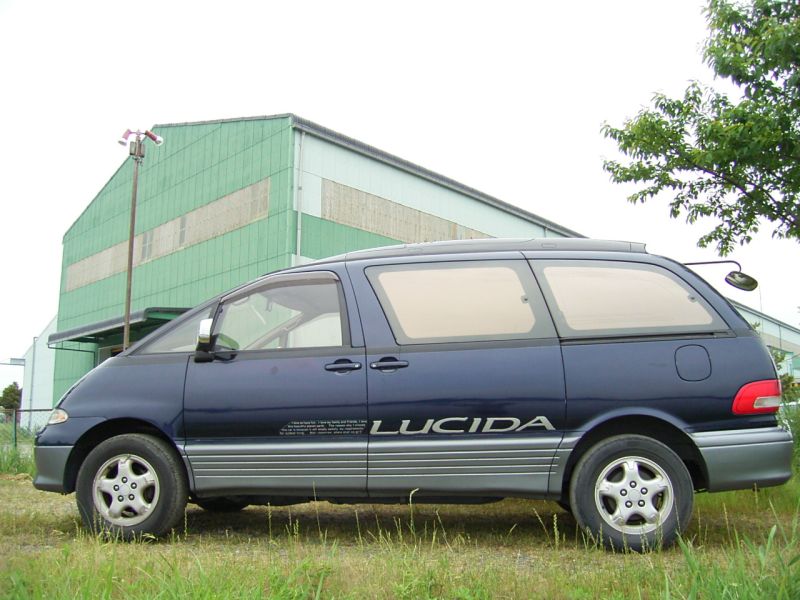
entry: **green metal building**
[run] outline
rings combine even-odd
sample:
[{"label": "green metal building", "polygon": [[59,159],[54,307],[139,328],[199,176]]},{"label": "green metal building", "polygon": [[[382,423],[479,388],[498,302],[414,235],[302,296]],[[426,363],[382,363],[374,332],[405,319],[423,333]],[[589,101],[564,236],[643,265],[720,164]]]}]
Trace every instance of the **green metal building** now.
[{"label": "green metal building", "polygon": [[[352,250],[397,243],[488,237],[541,237],[580,236],[575,232],[399,158],[291,114],[217,121],[158,125],[152,129],[166,140],[162,146],[149,145],[140,171],[134,249],[131,340],[135,340],[207,298],[270,271]],[[56,332],[49,337],[49,345],[56,349],[53,392],[54,402],[89,369],[121,349],[133,161],[126,160],[65,234],[60,297]]]}]

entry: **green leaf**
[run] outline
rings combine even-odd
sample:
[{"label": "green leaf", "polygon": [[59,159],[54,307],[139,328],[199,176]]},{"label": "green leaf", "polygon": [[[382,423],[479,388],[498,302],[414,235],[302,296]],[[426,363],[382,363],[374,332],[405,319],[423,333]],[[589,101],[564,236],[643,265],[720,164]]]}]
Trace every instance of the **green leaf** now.
[{"label": "green leaf", "polygon": [[629,196],[631,202],[644,202],[664,192],[673,195],[669,210],[673,219],[682,215],[690,222],[709,218],[717,224],[697,242],[701,245],[716,243],[719,254],[729,253],[736,245],[749,242],[763,220],[771,222],[774,236],[800,240],[800,57],[800,3],[775,0],[754,0],[746,4],[735,4],[726,0],[710,0],[706,8],[709,30],[703,57],[720,78],[727,79],[742,90],[738,100],[696,82],[690,83],[680,100],[655,93],[649,109],[645,109],[619,127],[604,123],[601,134],[614,141],[628,162],[606,160],[603,166],[615,183],[639,183],[643,188]]}]

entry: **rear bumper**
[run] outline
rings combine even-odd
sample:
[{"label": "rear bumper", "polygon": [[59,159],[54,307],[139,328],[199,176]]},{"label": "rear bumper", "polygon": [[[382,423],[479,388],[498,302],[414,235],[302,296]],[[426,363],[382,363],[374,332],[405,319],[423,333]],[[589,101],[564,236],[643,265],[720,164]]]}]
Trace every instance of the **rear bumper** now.
[{"label": "rear bumper", "polygon": [[73,446],[36,446],[34,449],[34,454],[36,466],[36,475],[33,482],[34,487],[40,490],[64,493],[64,477],[67,461],[72,450]]},{"label": "rear bumper", "polygon": [[708,492],[751,488],[755,485],[762,487],[778,485],[790,480],[792,473],[793,442],[791,432],[781,427],[706,432],[691,434],[705,462],[708,479]]}]

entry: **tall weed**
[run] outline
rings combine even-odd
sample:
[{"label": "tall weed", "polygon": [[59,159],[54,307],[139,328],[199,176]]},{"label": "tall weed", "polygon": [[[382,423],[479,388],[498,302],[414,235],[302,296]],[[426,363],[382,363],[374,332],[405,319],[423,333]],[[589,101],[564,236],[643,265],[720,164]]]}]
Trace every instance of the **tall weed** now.
[{"label": "tall weed", "polygon": [[678,541],[687,565],[690,577],[688,589],[666,577],[664,594],[665,598],[768,598],[775,600],[792,600],[800,598],[800,541],[797,534],[797,518],[792,530],[790,539],[779,539],[786,536],[785,531],[778,536],[778,525],[772,526],[764,543],[758,545],[745,536],[733,544],[721,561],[710,565],[691,544],[683,540]]},{"label": "tall weed", "polygon": [[18,449],[10,448],[0,448],[0,474],[29,474],[32,478],[35,473],[35,466],[33,458],[28,452],[23,452]]}]

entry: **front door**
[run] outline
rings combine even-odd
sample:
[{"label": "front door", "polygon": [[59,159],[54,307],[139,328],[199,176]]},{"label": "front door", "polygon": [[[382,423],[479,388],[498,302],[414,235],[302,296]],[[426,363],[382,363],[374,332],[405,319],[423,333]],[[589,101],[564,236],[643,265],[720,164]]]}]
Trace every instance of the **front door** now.
[{"label": "front door", "polygon": [[222,300],[216,312],[213,329],[215,344],[212,362],[189,361],[184,400],[186,451],[194,476],[197,495],[204,496],[227,494],[282,494],[312,496],[319,494],[364,495],[366,487],[366,373],[363,347],[354,347],[343,288],[338,276],[330,271],[277,275],[230,294]]},{"label": "front door", "polygon": [[347,267],[357,291],[367,347],[368,404],[370,425],[368,487],[370,496],[405,496],[415,490],[416,497],[444,495],[541,495],[546,493],[565,418],[565,391],[560,347],[551,320],[530,269],[519,253],[504,257],[494,254],[492,260],[434,260],[409,264],[395,262],[351,264]]}]

